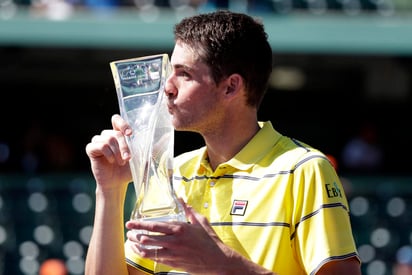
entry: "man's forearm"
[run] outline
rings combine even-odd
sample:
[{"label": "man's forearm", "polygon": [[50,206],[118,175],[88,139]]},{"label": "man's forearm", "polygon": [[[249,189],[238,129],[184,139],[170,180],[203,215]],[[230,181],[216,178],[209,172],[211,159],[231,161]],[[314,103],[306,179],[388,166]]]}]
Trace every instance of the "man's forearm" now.
[{"label": "man's forearm", "polygon": [[90,241],[86,259],[86,266],[85,275],[103,275],[107,274],[128,275],[125,259],[124,246],[124,209],[125,191],[113,190],[103,192],[98,188],[96,191],[96,206],[93,233]]}]

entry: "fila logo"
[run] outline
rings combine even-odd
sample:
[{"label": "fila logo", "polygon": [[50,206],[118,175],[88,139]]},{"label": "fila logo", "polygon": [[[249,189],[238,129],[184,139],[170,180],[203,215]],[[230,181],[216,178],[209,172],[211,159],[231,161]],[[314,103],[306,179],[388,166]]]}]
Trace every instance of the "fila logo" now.
[{"label": "fila logo", "polygon": [[234,200],[232,206],[230,214],[233,215],[244,216],[244,214],[245,214],[248,202],[247,200]]}]

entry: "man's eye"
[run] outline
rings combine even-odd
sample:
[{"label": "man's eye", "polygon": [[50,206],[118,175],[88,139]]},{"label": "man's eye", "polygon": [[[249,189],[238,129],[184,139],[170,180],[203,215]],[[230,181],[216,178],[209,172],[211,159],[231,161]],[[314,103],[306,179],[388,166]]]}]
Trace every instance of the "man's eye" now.
[{"label": "man's eye", "polygon": [[183,71],[182,71],[178,73],[178,77],[179,76],[187,78],[191,76],[187,73],[188,72]]}]

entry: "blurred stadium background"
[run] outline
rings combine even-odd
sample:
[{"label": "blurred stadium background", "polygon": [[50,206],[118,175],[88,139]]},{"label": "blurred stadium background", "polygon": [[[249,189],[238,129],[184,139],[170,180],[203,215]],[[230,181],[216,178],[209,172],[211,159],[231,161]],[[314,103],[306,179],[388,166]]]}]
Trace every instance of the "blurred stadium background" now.
[{"label": "blurred stadium background", "polygon": [[[363,263],[362,270],[365,275],[412,274],[395,272],[394,267],[401,264],[412,265],[412,172],[410,166],[412,131],[410,122],[412,102],[412,0],[263,0],[259,1],[119,0],[0,0],[0,85],[2,93],[0,101],[0,275],[38,274],[39,267],[46,259],[55,258],[64,260],[70,274],[83,274],[85,256],[93,222],[94,186],[84,148],[93,135],[110,126],[110,115],[119,112],[109,62],[120,59],[159,53],[171,53],[173,42],[172,25],[186,15],[223,8],[245,12],[261,18],[266,26],[273,49],[274,67],[269,90],[260,112],[261,119],[271,119],[278,131],[302,140],[326,152],[335,163],[346,189],[350,205],[354,233]],[[176,132],[176,154],[198,146],[202,141],[195,135]],[[131,186],[125,216],[129,216],[133,201],[133,190]]]}]

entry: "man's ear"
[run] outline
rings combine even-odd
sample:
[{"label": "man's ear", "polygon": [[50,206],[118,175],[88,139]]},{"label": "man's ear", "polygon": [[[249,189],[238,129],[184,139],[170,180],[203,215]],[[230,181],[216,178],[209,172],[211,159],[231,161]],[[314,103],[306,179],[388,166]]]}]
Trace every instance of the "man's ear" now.
[{"label": "man's ear", "polygon": [[237,94],[242,89],[243,85],[243,78],[238,74],[233,74],[229,76],[226,81],[226,86],[227,84],[225,95],[228,96],[233,96]]}]

